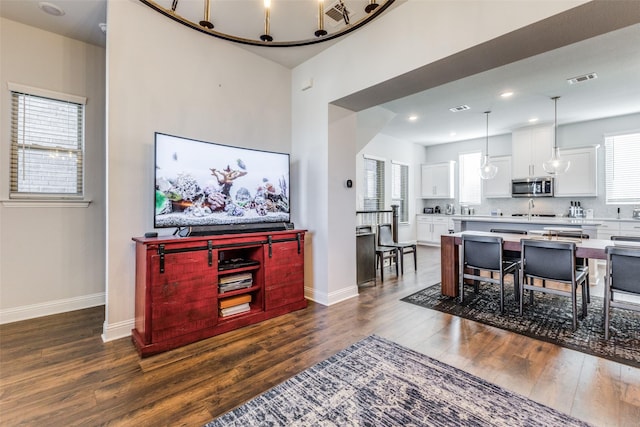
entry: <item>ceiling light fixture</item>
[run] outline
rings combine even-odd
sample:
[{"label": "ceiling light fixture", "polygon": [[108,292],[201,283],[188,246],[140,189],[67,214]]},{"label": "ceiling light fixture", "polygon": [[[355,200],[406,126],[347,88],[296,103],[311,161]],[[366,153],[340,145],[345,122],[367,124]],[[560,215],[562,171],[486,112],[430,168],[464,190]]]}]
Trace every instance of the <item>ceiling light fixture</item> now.
[{"label": "ceiling light fixture", "polygon": [[51,15],[54,16],[61,16],[65,15],[65,11],[60,7],[54,4],[47,2],[42,2],[38,3],[39,8],[46,13]]},{"label": "ceiling light fixture", "polygon": [[418,116],[416,115],[410,115],[408,118],[409,121],[416,121],[418,118]]},{"label": "ceiling light fixture", "polygon": [[[172,19],[195,30],[216,37],[248,45],[281,47],[300,46],[313,44],[334,39],[357,29],[371,21],[385,11],[396,0],[317,0],[316,6],[312,2],[269,0],[264,0],[264,10],[258,10],[250,5],[254,3],[233,1],[215,2],[208,0],[138,0],[151,8]],[[264,15],[264,30],[261,34],[259,29],[251,25],[260,15]],[[204,13],[200,5],[204,6]]]},{"label": "ceiling light fixture", "polygon": [[530,123],[534,123],[538,121],[540,119],[536,117],[532,117],[534,118],[531,118],[527,121]]},{"label": "ceiling light fixture", "polygon": [[507,98],[511,97],[514,93],[510,91],[506,91],[508,92],[504,92],[499,95],[503,98]]},{"label": "ceiling light fixture", "polygon": [[564,173],[569,169],[570,165],[569,161],[561,158],[559,150],[557,146],[557,100],[561,97],[556,96],[551,98],[554,102],[554,146],[552,156],[550,159],[543,163],[543,169],[548,173],[552,175],[556,175]]},{"label": "ceiling light fixture", "polygon": [[498,171],[497,166],[491,163],[489,157],[489,148],[488,150],[489,142],[489,115],[492,111],[485,111],[486,119],[486,141],[485,154],[483,162],[480,168],[480,174],[481,178],[486,180],[493,179],[496,175]]}]

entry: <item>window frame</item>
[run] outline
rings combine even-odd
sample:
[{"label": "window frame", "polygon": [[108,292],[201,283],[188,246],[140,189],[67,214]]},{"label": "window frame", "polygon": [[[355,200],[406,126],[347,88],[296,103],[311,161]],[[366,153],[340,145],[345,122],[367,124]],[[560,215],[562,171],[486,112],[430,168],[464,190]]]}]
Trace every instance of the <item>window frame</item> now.
[{"label": "window frame", "polygon": [[[399,223],[405,224],[409,223],[409,178],[410,164],[392,160],[391,165],[392,178],[391,179],[391,196],[392,204],[398,204]],[[400,179],[400,194],[396,194],[396,167],[398,166],[401,174]]]},{"label": "window frame", "polygon": [[[10,176],[8,184],[8,192],[9,200],[3,200],[3,205],[10,206],[22,206],[26,203],[30,203],[35,206],[65,206],[71,204],[76,204],[80,207],[87,206],[89,202],[85,198],[86,191],[85,186],[85,167],[86,159],[85,155],[86,139],[86,97],[74,95],[8,82],[7,86],[9,90],[11,119],[10,128],[10,154],[9,164]],[[77,192],[29,191],[18,191],[17,186],[17,176],[22,170],[17,163],[20,151],[25,149],[25,143],[21,144],[17,128],[19,124],[18,119],[19,111],[15,110],[20,103],[21,96],[38,98],[42,100],[50,100],[57,103],[69,103],[78,106],[77,114],[69,115],[76,118],[72,122],[78,134],[78,138],[74,138],[74,147],[61,149],[47,144],[29,144],[37,150],[45,152],[54,152],[61,151],[72,152],[77,159],[74,171],[78,181],[75,185]]]},{"label": "window frame", "polygon": [[[640,169],[634,166],[640,162],[640,129],[633,130],[604,135],[605,157],[605,205],[635,205],[640,203],[640,189],[636,186],[640,179]],[[615,185],[614,178],[616,170],[620,170],[622,165],[619,162],[616,166],[615,159],[611,157],[615,149],[616,137],[621,144],[628,143],[630,147],[633,147],[634,154],[625,153],[617,158],[625,163],[625,166],[629,166],[622,178],[618,182],[631,184],[630,186],[635,190],[631,196],[616,197],[610,196],[612,189]],[[626,191],[630,188],[623,189],[617,188],[617,193]]]},{"label": "window frame", "polygon": [[[363,168],[364,176],[363,199],[363,211],[375,211],[384,210],[386,193],[385,191],[386,181],[386,159],[384,159],[368,155],[363,155]],[[376,187],[376,197],[368,197],[369,193],[369,181],[370,183],[367,164],[368,161],[372,161],[376,162],[376,177],[375,181]],[[372,200],[378,200],[375,209],[371,209],[370,204],[367,202]]]},{"label": "window frame", "polygon": [[[462,205],[478,205],[482,203],[482,181],[479,170],[481,166],[483,155],[481,150],[474,150],[458,153],[458,179],[459,203]],[[464,170],[465,162],[463,158],[470,155],[478,156],[477,166],[473,168],[469,168],[470,176],[475,177],[474,185],[477,187],[477,199],[469,200],[464,200],[463,197],[467,192],[462,189],[468,181],[464,179]]]}]

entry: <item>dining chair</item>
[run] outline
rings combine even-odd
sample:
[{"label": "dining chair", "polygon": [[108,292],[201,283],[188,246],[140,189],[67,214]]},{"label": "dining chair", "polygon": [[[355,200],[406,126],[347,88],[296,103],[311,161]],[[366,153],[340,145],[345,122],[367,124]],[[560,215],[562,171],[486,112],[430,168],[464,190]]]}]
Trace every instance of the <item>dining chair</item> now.
[{"label": "dining chair", "polygon": [[635,248],[620,246],[607,246],[605,249],[606,257],[605,287],[604,304],[604,319],[605,339],[608,340],[610,335],[610,328],[611,308],[620,308],[640,312],[640,304],[631,302],[614,299],[614,294],[619,295],[629,295],[640,296],[640,282],[638,278],[640,277],[640,248]]},{"label": "dining chair", "polygon": [[376,270],[379,265],[380,269],[380,276],[381,282],[384,281],[384,274],[385,260],[389,260],[391,266],[395,264],[396,276],[400,275],[399,274],[399,251],[397,247],[389,246],[382,246],[378,244],[375,248],[376,260]]},{"label": "dining chair", "polygon": [[[576,260],[576,242],[570,242],[525,239],[521,240],[520,315],[523,315],[524,291],[529,289],[530,295],[530,305],[534,304],[534,292],[539,292],[571,297],[573,330],[577,329],[577,288],[581,285],[582,309],[582,317],[586,316],[587,308],[587,291],[586,286],[588,274],[588,267],[577,269]],[[535,278],[544,281],[552,281],[566,284],[570,286],[569,291],[552,287],[535,285]]]},{"label": "dining chair", "polygon": [[[504,277],[508,274],[512,274],[514,278],[514,293],[518,292],[519,288],[518,279],[519,260],[515,261],[505,259],[503,255],[503,238],[498,236],[475,235],[469,234],[462,234],[461,239],[459,285],[459,302],[464,302],[464,295],[465,279],[471,279],[474,281],[475,291],[478,292],[478,285],[480,281],[498,284],[500,292],[500,312],[504,314]],[[488,271],[491,275],[488,277],[479,275],[483,271]],[[493,273],[498,273],[498,278],[494,278]]]},{"label": "dining chair", "polygon": [[[579,241],[585,240],[591,237],[587,234],[583,233],[581,229],[577,229],[575,232],[571,231],[565,231],[557,232],[557,238],[565,238],[576,239]],[[588,258],[576,258],[576,265],[577,269],[583,269],[589,267],[589,262]],[[591,303],[590,296],[590,287],[589,276],[587,273],[586,284],[586,291],[587,303]]]},{"label": "dining chair", "polygon": [[414,263],[414,268],[417,272],[417,246],[416,242],[394,242],[391,224],[380,224],[378,227],[378,245],[386,247],[394,247],[398,249],[400,262],[400,271],[402,275],[404,272],[404,255],[407,254],[413,253]]},{"label": "dining chair", "polygon": [[640,236],[611,236],[610,240],[615,241],[625,241],[636,242],[640,242]]},{"label": "dining chair", "polygon": [[[491,232],[498,233],[511,234],[526,235],[528,234],[527,230],[505,229],[490,229]],[[520,252],[516,251],[504,251],[504,257],[510,259],[520,261]]]}]

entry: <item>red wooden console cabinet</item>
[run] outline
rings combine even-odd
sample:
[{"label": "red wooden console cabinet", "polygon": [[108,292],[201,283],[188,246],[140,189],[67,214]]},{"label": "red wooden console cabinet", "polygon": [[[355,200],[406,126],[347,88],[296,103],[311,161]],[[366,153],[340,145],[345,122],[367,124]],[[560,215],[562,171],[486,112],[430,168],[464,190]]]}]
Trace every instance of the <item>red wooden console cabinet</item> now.
[{"label": "red wooden console cabinet", "polygon": [[[135,328],[132,332],[133,343],[142,357],[161,352],[303,308],[308,305],[304,295],[304,230],[281,231],[190,237],[132,238],[136,243],[136,289]],[[235,314],[223,313],[223,309],[239,301],[243,301],[242,312]]]}]

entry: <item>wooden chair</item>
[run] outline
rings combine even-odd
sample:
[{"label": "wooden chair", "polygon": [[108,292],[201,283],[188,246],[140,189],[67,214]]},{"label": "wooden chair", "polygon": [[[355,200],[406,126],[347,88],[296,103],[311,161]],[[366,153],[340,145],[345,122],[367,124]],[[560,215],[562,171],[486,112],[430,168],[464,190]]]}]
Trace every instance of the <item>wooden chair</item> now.
[{"label": "wooden chair", "polygon": [[395,264],[396,276],[400,275],[399,274],[398,266],[399,262],[399,256],[398,258],[399,251],[397,247],[383,246],[377,245],[375,249],[376,255],[376,268],[379,264],[380,268],[380,276],[381,282],[384,281],[384,263],[386,259],[389,259],[391,265]]},{"label": "wooden chair", "polygon": [[414,242],[394,242],[393,237],[391,224],[380,224],[378,227],[378,245],[388,247],[393,247],[398,248],[399,254],[401,274],[404,274],[404,255],[407,254],[413,253],[414,263],[414,268],[417,272],[417,244]]},{"label": "wooden chair", "polygon": [[614,300],[614,294],[622,294],[640,296],[640,249],[621,246],[608,246],[604,249],[607,256],[605,279],[604,312],[604,319],[605,339],[609,340],[610,332],[610,324],[611,308],[619,308],[636,311],[640,312],[640,304],[623,301]]},{"label": "wooden chair", "polygon": [[[573,330],[577,329],[577,287],[582,286],[582,317],[586,316],[587,304],[587,291],[586,286],[588,274],[588,267],[577,269],[575,253],[576,247],[575,242],[569,242],[523,239],[521,243],[520,316],[523,312],[524,290],[530,290],[530,304],[533,305],[534,299],[534,291],[571,297],[572,307],[572,322]],[[535,279],[548,280],[567,284],[571,287],[569,291],[542,286],[535,286]]]}]

